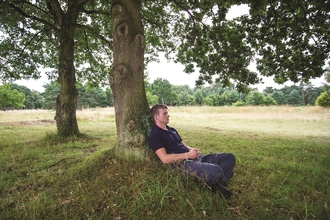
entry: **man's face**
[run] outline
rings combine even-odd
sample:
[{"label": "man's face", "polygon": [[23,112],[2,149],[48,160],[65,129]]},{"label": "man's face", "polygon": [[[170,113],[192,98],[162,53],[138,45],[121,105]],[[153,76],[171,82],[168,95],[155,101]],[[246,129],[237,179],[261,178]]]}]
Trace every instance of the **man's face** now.
[{"label": "man's face", "polygon": [[155,120],[163,124],[168,124],[169,122],[169,118],[170,116],[167,109],[159,109],[159,111],[157,115],[155,116]]}]

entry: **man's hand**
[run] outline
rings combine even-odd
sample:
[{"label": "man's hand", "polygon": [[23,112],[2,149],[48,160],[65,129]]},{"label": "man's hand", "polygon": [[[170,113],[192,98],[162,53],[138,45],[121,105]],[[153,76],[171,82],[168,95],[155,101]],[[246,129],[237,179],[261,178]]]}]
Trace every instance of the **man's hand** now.
[{"label": "man's hand", "polygon": [[188,153],[188,158],[191,159],[198,159],[199,158],[201,154],[199,149],[198,148],[195,148],[191,149]]}]

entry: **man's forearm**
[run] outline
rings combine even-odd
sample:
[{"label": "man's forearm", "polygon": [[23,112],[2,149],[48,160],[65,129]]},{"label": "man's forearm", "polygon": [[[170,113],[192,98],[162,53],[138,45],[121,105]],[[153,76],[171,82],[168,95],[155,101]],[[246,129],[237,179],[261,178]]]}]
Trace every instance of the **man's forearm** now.
[{"label": "man's forearm", "polygon": [[189,159],[188,153],[183,153],[179,154],[168,154],[163,158],[161,158],[161,161],[165,164],[173,163],[188,159]]},{"label": "man's forearm", "polygon": [[188,159],[190,155],[189,152],[185,153],[175,154],[167,154],[165,148],[160,148],[155,152],[156,154],[162,162],[162,163],[167,164],[177,162],[183,160]]},{"label": "man's forearm", "polygon": [[159,158],[162,162],[162,163],[167,164],[176,162],[187,159],[197,159],[200,155],[200,153],[198,149],[193,149],[190,151],[185,153],[173,154],[167,154],[165,148],[161,148],[156,151],[155,152]]}]

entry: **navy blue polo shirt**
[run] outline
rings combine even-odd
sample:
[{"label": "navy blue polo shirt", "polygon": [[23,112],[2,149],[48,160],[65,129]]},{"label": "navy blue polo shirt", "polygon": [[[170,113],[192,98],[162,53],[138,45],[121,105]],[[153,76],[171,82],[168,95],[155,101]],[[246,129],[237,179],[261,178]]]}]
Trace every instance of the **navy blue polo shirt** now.
[{"label": "navy blue polo shirt", "polygon": [[182,143],[182,139],[178,133],[175,129],[166,125],[168,131],[161,128],[154,124],[153,128],[150,134],[149,141],[149,147],[155,152],[159,149],[164,147],[168,155],[169,154],[176,154],[189,152],[188,148],[183,144]]}]

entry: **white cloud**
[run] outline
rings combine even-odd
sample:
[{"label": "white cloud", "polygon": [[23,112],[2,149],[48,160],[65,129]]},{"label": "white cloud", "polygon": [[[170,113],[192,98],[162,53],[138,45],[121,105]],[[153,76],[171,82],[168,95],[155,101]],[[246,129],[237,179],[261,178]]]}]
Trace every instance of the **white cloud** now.
[{"label": "white cloud", "polygon": [[184,68],[182,64],[171,62],[166,61],[164,57],[160,55],[160,61],[159,63],[155,62],[150,63],[148,66],[148,80],[151,84],[155,79],[159,78],[166,79],[173,85],[187,85],[192,88],[196,87],[195,86],[195,82],[198,78],[199,74],[200,73],[196,72],[189,74],[183,72]]},{"label": "white cloud", "polygon": [[32,79],[26,80],[18,80],[14,82],[14,83],[19,85],[28,87],[30,90],[34,90],[40,92],[44,92],[44,90],[43,85],[49,83],[46,75],[45,74],[41,74],[41,78],[37,80]]},{"label": "white cloud", "polygon": [[246,4],[243,4],[239,5],[235,5],[231,7],[226,16],[226,19],[229,20],[230,20],[243,15],[245,14],[249,14],[249,6]]}]

